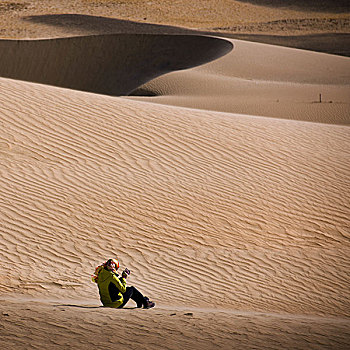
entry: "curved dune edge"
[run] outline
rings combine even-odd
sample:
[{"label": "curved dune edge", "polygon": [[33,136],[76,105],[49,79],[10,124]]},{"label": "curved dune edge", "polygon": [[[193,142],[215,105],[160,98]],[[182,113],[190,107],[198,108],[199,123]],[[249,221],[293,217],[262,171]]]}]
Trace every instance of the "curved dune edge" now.
[{"label": "curved dune edge", "polygon": [[126,34],[110,34],[39,40],[0,40],[0,76],[15,79],[28,81],[103,94],[114,95],[126,95],[147,81],[167,72],[194,67],[218,58],[232,50],[233,46],[228,40],[196,35]]},{"label": "curved dune edge", "polygon": [[[149,95],[153,97],[136,96],[132,99],[164,104],[233,113],[240,113],[244,114],[334,124],[350,124],[350,62],[349,58],[301,50],[237,40],[231,40],[235,47],[233,51],[215,61],[206,64],[202,66],[180,72],[172,72],[148,82],[135,91],[133,95]],[[319,103],[321,93],[321,103]]]}]

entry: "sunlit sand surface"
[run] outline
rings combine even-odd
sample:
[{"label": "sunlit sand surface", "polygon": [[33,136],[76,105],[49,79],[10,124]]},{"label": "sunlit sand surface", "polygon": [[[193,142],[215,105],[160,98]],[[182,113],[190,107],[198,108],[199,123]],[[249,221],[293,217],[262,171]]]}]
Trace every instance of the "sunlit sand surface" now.
[{"label": "sunlit sand surface", "polygon": [[[94,33],[74,27],[69,38],[69,27],[45,24],[40,40],[18,40],[23,29],[38,39],[40,23],[28,19],[16,34],[0,41],[0,255],[0,347],[4,349],[53,348],[99,349],[123,347],[137,349],[348,349],[350,344],[349,258],[350,248],[350,207],[349,58],[329,54],[191,33],[111,33]],[[90,279],[95,267],[110,257],[117,257],[131,272],[128,283],[135,286],[157,303],[151,310],[135,309],[132,301],[124,311],[101,307],[97,289]],[[85,1],[86,6],[96,5],[96,15],[106,15],[108,2]],[[232,1],[236,5],[273,10],[252,1]],[[40,15],[34,6],[25,5],[27,15]],[[59,3],[46,1],[56,9],[50,13],[59,13]],[[306,11],[292,8],[289,17]],[[331,15],[344,18],[342,11]]]}]

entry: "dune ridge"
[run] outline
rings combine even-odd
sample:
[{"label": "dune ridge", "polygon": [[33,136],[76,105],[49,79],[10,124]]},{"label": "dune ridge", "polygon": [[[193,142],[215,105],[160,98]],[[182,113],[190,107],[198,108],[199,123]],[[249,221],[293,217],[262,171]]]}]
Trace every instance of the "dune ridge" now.
[{"label": "dune ridge", "polygon": [[[146,97],[135,97],[135,99],[163,104],[252,115],[337,124],[349,124],[350,108],[349,100],[350,92],[350,62],[349,58],[289,48],[230,39],[235,46],[234,50],[222,57],[205,65],[181,72],[174,72],[164,75],[152,80],[135,90],[132,95],[146,95]],[[320,98],[320,93],[322,103],[318,103]]]},{"label": "dune ridge", "polygon": [[111,34],[109,35],[88,36],[35,40],[0,40],[0,76],[15,79],[23,80],[110,95],[126,95],[144,83],[166,72],[193,67],[213,60],[229,52],[234,47],[231,43],[223,39],[194,35],[123,34]]}]

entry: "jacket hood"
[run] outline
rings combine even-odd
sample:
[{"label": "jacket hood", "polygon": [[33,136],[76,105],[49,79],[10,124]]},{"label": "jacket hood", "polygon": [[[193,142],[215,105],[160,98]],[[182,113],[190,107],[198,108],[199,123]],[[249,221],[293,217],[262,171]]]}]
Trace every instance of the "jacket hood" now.
[{"label": "jacket hood", "polygon": [[107,280],[107,279],[112,277],[112,272],[109,271],[104,268],[103,268],[98,275],[98,280],[99,282],[103,282]]}]

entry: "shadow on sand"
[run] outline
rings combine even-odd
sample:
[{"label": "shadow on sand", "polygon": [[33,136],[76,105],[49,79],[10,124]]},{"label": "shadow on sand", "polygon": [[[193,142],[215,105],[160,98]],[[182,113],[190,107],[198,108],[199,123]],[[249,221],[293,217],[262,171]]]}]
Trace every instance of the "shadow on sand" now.
[{"label": "shadow on sand", "polygon": [[[197,31],[179,27],[138,22],[113,18],[86,15],[72,14],[53,14],[51,15],[42,15],[25,17],[24,20],[34,23],[58,27],[68,34],[72,35],[111,34],[109,33],[130,34],[180,34],[209,35],[264,43],[269,44],[308,50],[346,56],[350,56],[350,33],[328,33],[304,35],[278,35],[244,34],[224,32],[224,29],[220,31]],[[302,10],[313,10],[318,11],[322,8],[335,13],[345,11],[350,12],[349,0],[341,1],[325,1],[313,0],[309,1],[299,0],[279,0],[275,1],[267,0],[240,0],[243,2],[247,2],[258,5],[271,6],[279,8],[286,6],[290,7],[295,6]]]},{"label": "shadow on sand", "polygon": [[248,34],[228,34],[225,36],[235,39],[243,40],[262,43],[293,48],[308,50],[343,56],[350,57],[350,33],[324,33],[322,34],[296,35],[287,36],[281,35]]},{"label": "shadow on sand", "polygon": [[[55,304],[54,307],[70,307],[75,308],[92,309],[97,309],[104,308],[102,309],[107,309],[109,308],[102,306],[104,305],[96,306],[79,305],[69,304]],[[117,310],[128,310],[137,309],[137,307],[126,307],[122,308]]]},{"label": "shadow on sand", "polygon": [[110,18],[97,16],[74,14],[51,14],[47,15],[40,15],[24,17],[23,20],[35,23],[59,27],[69,30],[69,33],[73,33],[81,35],[96,34],[109,34],[113,33],[136,34],[198,34],[198,31],[173,26],[152,24],[148,23],[136,22],[128,20],[123,20],[115,18]]},{"label": "shadow on sand", "polygon": [[342,13],[349,12],[350,8],[350,4],[349,0],[238,0],[238,1],[251,4],[275,8],[284,8],[301,11],[325,12],[336,13]]},{"label": "shadow on sand", "polygon": [[[143,34],[138,34],[130,27],[133,22],[79,15],[55,15],[51,16],[40,16],[30,19],[37,21],[74,28],[79,28],[80,35],[50,39],[30,40],[0,40],[0,76],[8,78],[21,80],[102,94],[117,96],[127,95],[140,86],[152,79],[168,72],[190,68],[212,61],[224,55],[233,49],[232,43],[227,40],[195,34]],[[100,30],[105,25],[119,27],[123,23],[127,28],[113,34],[103,34]]]}]

